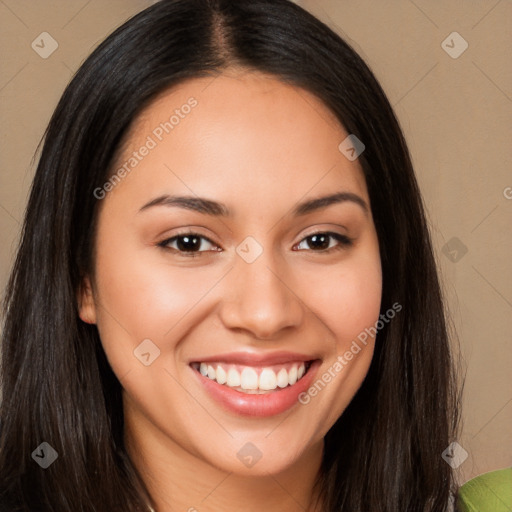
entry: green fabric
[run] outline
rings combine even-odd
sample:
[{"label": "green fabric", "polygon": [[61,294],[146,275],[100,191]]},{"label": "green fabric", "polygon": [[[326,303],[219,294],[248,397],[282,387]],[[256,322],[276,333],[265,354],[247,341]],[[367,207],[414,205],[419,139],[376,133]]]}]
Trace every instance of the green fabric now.
[{"label": "green fabric", "polygon": [[512,468],[507,468],[502,470],[494,471],[480,475],[467,482],[459,489],[457,506],[460,512],[512,512]]}]

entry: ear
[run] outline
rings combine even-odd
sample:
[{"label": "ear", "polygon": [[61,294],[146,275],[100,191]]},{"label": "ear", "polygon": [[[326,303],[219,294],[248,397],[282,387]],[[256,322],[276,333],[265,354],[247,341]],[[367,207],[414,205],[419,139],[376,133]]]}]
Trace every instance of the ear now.
[{"label": "ear", "polygon": [[86,323],[92,324],[96,324],[96,309],[93,292],[90,279],[87,275],[82,280],[78,294],[77,298],[79,315],[80,319]]}]

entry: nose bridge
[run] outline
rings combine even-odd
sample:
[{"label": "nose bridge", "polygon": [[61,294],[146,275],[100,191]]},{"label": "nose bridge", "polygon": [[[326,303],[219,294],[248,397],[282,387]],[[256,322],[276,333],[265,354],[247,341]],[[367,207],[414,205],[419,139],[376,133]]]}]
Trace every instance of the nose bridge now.
[{"label": "nose bridge", "polygon": [[[271,249],[256,248],[249,239],[246,246],[243,241],[238,248],[234,267],[227,285],[229,289],[229,296],[221,309],[221,319],[228,328],[239,328],[251,331],[254,336],[262,338],[272,337],[281,330],[287,327],[297,326],[301,323],[304,314],[302,302],[286,283],[289,273],[285,263],[281,260],[277,261],[275,255]],[[254,258],[256,252],[260,253]]]}]

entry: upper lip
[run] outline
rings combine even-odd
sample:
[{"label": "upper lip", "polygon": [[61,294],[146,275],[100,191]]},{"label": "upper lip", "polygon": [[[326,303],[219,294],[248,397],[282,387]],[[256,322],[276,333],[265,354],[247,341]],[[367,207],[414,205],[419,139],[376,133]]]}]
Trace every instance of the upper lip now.
[{"label": "upper lip", "polygon": [[236,352],[222,354],[201,358],[196,358],[190,362],[193,363],[224,362],[226,363],[237,364],[248,366],[255,366],[274,365],[300,361],[311,361],[316,359],[314,356],[290,352],[280,351],[264,354],[266,353]]}]

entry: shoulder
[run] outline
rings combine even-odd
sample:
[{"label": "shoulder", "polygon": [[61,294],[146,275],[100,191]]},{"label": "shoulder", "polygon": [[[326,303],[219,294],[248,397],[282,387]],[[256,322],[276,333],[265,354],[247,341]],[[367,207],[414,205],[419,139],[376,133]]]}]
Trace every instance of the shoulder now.
[{"label": "shoulder", "polygon": [[457,505],[460,512],[508,512],[512,510],[512,467],[483,474],[470,480],[460,487],[458,494],[458,501]]}]

